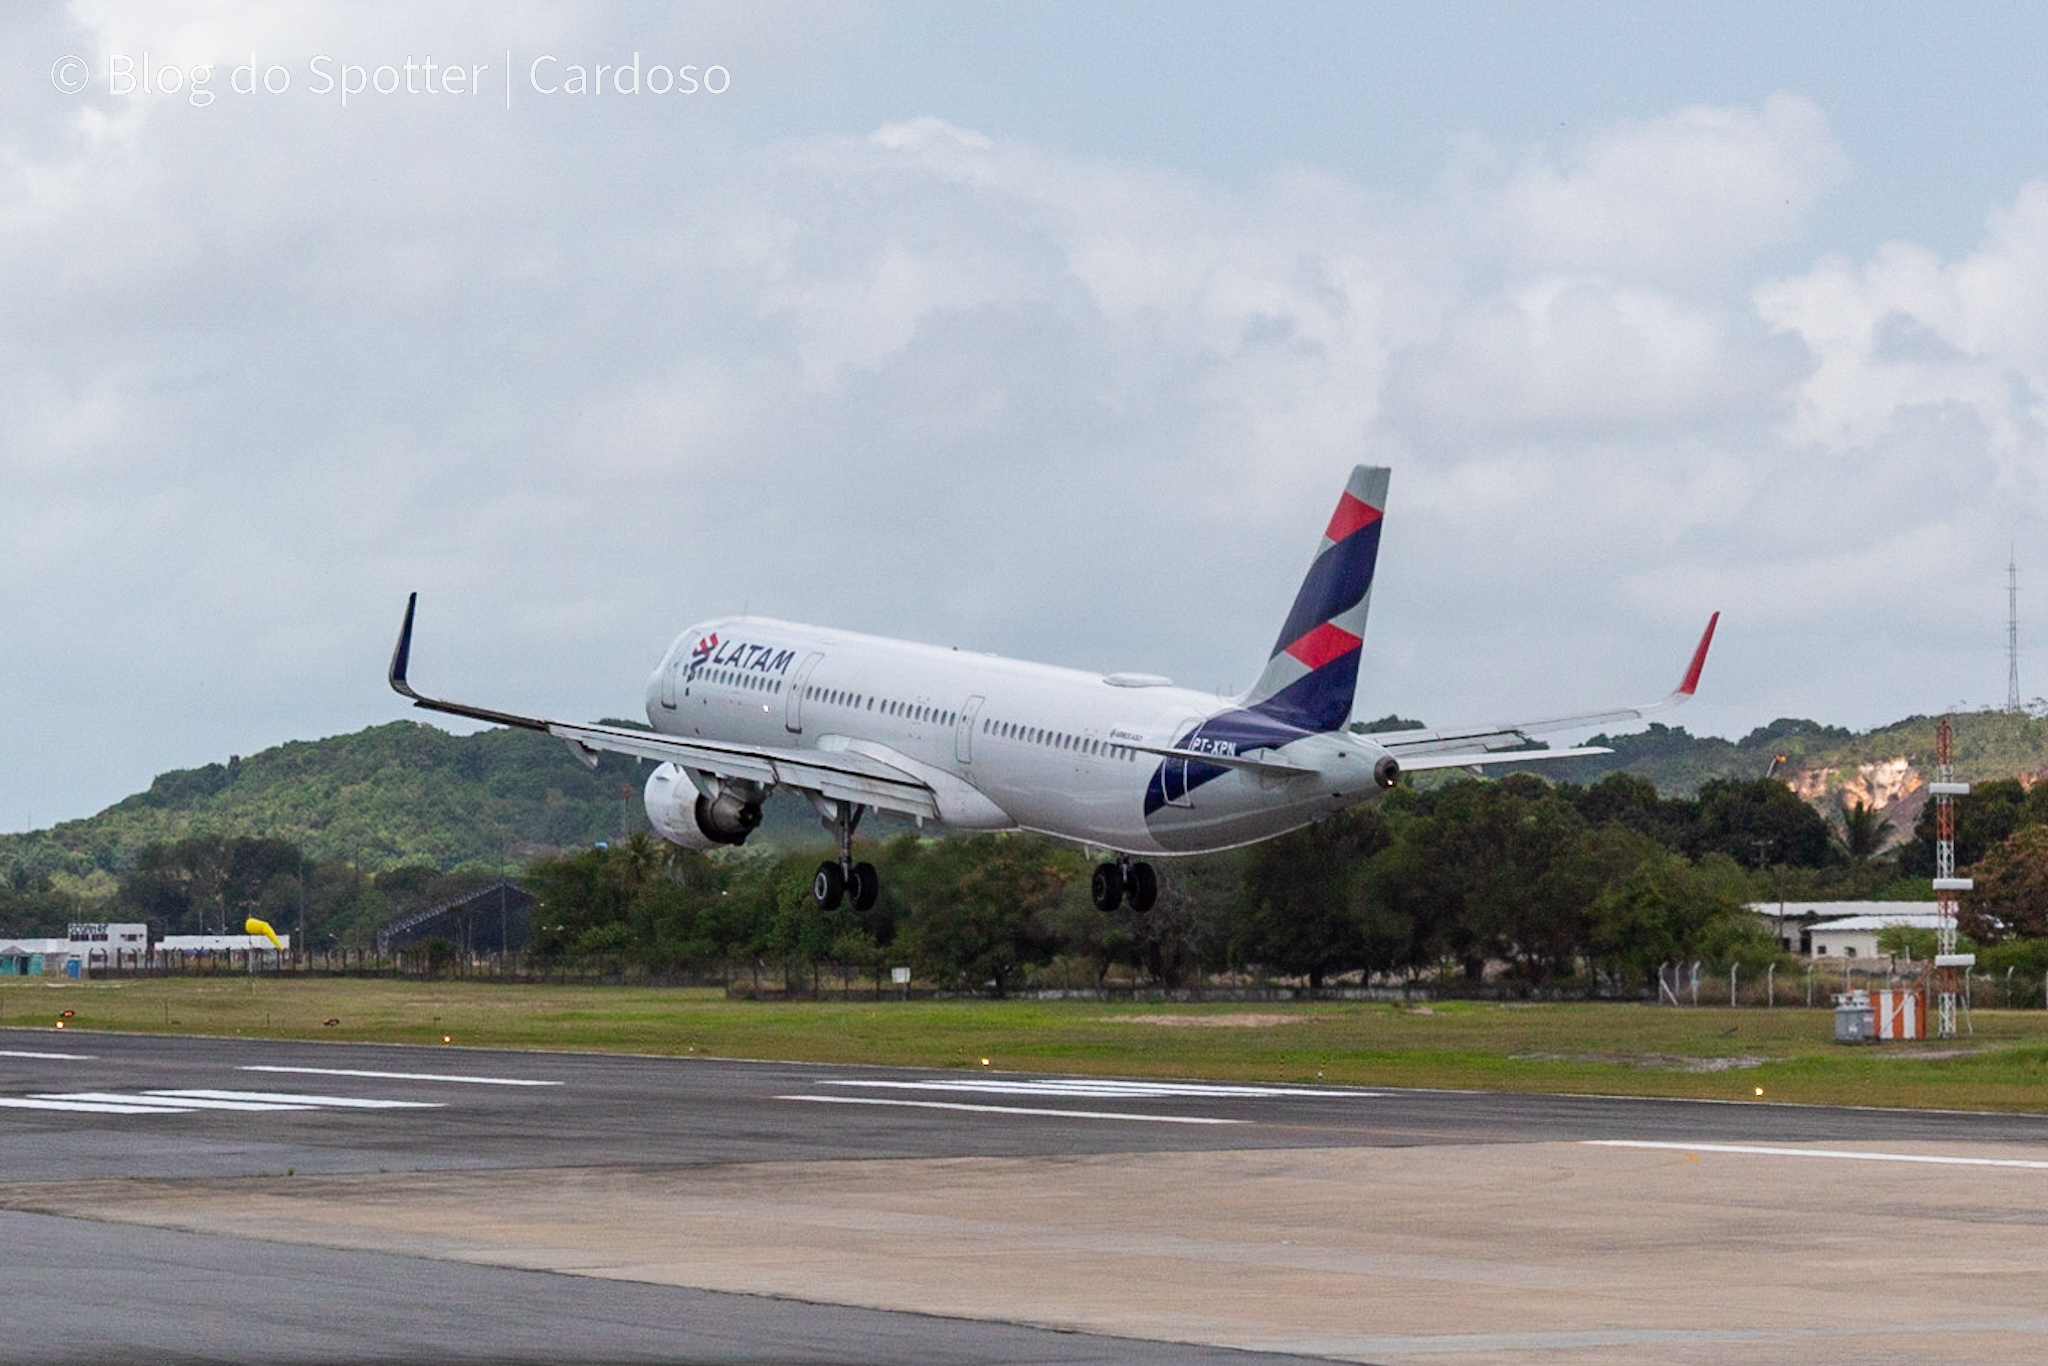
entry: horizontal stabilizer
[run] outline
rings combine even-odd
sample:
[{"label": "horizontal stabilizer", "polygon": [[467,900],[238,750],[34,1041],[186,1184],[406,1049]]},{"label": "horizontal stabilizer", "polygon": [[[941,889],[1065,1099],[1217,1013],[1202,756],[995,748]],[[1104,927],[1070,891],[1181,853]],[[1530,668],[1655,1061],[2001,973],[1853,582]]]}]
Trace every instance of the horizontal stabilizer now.
[{"label": "horizontal stabilizer", "polygon": [[1209,764],[1224,768],[1258,773],[1271,776],[1298,776],[1315,772],[1312,768],[1272,756],[1257,758],[1166,746],[1154,746],[1118,741],[1124,748],[1172,759]]},{"label": "horizontal stabilizer", "polygon": [[1399,757],[1398,761],[1404,773],[1459,768],[1477,768],[1484,765],[1545,761],[1611,754],[1611,748],[1594,746],[1560,749],[1512,750],[1462,754],[1423,754]]},{"label": "horizontal stabilizer", "polygon": [[[1660,701],[1640,705],[1519,722],[1461,728],[1404,730],[1371,734],[1371,739],[1397,757],[1406,771],[1421,768],[1418,756],[1462,756],[1496,753],[1526,745],[1535,734],[1560,730],[1587,730],[1637,721],[1689,702],[1696,690],[1720,615],[1718,611],[1711,616],[1677,688]],[[1531,751],[1521,757],[1546,754],[1556,758],[1565,751]],[[1439,766],[1452,767],[1469,765],[1469,758],[1464,764],[1452,763]]]}]

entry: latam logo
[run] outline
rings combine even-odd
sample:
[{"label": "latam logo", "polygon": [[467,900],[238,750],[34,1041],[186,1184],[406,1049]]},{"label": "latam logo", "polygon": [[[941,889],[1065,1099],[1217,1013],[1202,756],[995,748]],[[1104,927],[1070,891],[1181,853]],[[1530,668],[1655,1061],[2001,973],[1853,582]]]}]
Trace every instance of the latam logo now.
[{"label": "latam logo", "polygon": [[703,668],[714,667],[772,675],[786,675],[796,656],[796,651],[763,644],[735,641],[721,642],[715,633],[700,640],[692,650],[689,674],[692,678]]}]

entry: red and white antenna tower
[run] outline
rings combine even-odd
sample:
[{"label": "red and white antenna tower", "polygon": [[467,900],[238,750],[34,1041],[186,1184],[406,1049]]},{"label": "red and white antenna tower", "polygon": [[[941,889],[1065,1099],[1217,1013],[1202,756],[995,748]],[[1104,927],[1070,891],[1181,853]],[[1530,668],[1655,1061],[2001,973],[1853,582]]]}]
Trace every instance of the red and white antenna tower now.
[{"label": "red and white antenna tower", "polygon": [[1949,717],[1943,716],[1938,723],[1936,780],[1928,786],[1936,806],[1936,867],[1933,882],[1937,905],[1937,951],[1935,960],[1936,1024],[1938,1038],[1953,1038],[1956,1034],[1957,971],[1974,966],[1975,955],[1957,952],[1957,892],[1971,890],[1974,880],[1955,876],[1955,852],[1954,797],[1969,794],[1970,784],[1952,781],[1952,732]]}]

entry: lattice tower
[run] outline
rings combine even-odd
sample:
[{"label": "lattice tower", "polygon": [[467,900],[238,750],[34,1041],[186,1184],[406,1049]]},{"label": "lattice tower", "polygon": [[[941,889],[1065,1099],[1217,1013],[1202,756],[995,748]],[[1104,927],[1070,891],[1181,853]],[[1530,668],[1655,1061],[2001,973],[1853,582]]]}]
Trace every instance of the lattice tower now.
[{"label": "lattice tower", "polygon": [[1952,730],[1949,718],[1943,716],[1937,727],[1936,779],[1930,786],[1936,813],[1936,867],[1933,882],[1937,906],[1937,935],[1935,1024],[1938,1037],[1951,1038],[1956,1035],[1957,975],[1962,957],[1957,950],[1957,891],[1970,889],[1971,881],[1955,875],[1955,831],[1953,798],[1968,793],[1969,786],[1952,780]]},{"label": "lattice tower", "polygon": [[2007,713],[2019,713],[2022,709],[2019,682],[2017,620],[2017,568],[2016,555],[2008,561],[2008,693],[2006,708]]}]

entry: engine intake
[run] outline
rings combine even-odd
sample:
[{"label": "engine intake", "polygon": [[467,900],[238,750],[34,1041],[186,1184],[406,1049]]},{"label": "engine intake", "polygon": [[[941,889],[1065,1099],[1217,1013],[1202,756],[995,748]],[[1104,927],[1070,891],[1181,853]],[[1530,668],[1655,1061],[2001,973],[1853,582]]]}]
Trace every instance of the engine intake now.
[{"label": "engine intake", "polygon": [[1391,789],[1398,783],[1401,773],[1401,767],[1397,759],[1391,755],[1383,755],[1374,763],[1373,774],[1376,784],[1382,789]]}]

